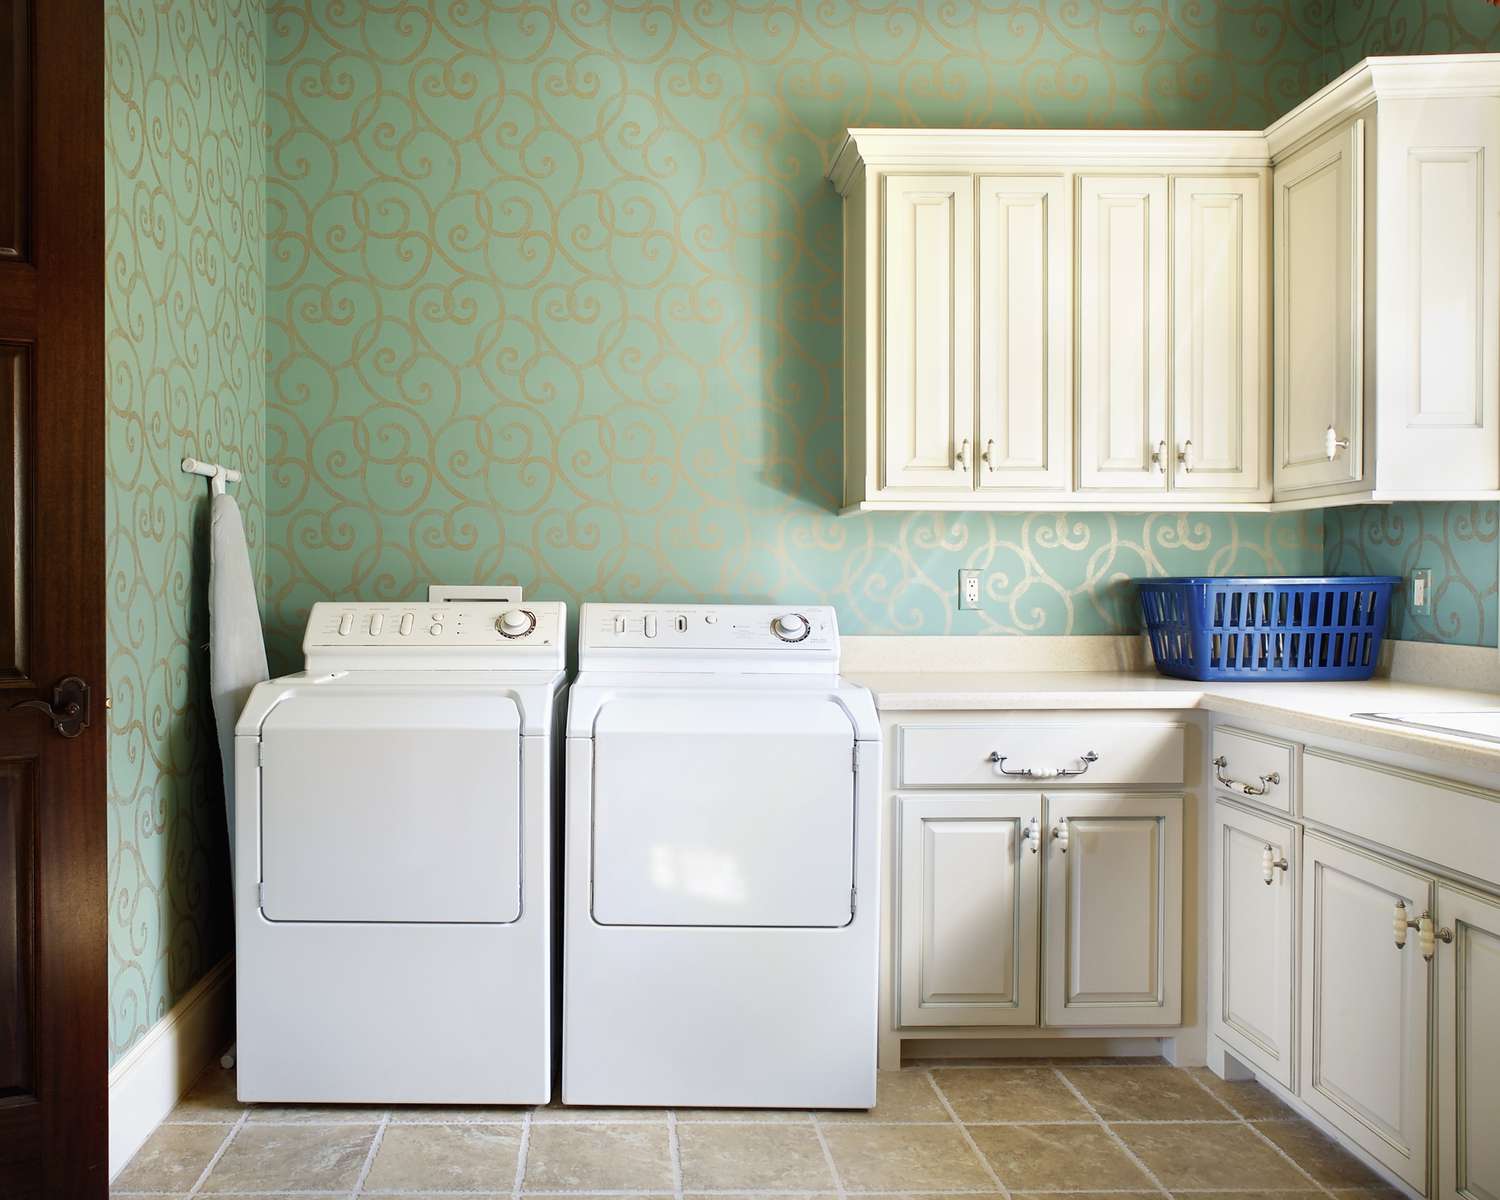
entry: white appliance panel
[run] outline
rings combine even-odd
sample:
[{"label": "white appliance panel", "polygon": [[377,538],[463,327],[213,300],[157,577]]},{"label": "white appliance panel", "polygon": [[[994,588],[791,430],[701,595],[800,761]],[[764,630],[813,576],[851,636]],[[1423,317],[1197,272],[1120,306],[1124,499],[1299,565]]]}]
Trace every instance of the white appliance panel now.
[{"label": "white appliance panel", "polygon": [[263,724],[261,755],[261,911],[271,921],[509,923],[519,918],[521,877],[520,713],[512,698],[496,694],[459,696],[396,690],[380,695],[341,695],[334,688],[325,694],[299,695],[274,707]]},{"label": "white appliance panel", "polygon": [[604,925],[809,927],[838,928],[851,921],[855,842],[854,735],[848,715],[827,697],[698,693],[666,696],[631,695],[605,703],[595,724],[593,808],[593,918]]}]

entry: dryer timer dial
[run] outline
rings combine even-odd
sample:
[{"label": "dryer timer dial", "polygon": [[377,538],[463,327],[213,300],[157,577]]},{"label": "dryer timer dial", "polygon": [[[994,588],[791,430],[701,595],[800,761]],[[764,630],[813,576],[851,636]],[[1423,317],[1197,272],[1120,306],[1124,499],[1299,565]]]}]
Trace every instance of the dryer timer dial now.
[{"label": "dryer timer dial", "polygon": [[806,617],[798,613],[787,613],[777,616],[772,622],[772,632],[779,639],[786,642],[799,642],[806,639],[811,634],[810,624]]},{"label": "dryer timer dial", "polygon": [[536,618],[529,610],[519,609],[508,609],[496,620],[496,629],[506,638],[516,638],[526,636],[535,628]]}]

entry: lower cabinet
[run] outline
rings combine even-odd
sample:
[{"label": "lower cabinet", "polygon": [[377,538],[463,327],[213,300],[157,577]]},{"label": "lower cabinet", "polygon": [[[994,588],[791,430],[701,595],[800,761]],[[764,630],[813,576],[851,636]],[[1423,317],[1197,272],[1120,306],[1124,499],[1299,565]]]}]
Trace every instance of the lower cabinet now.
[{"label": "lower cabinet", "polygon": [[1296,925],[1299,850],[1297,826],[1219,800],[1215,805],[1213,850],[1216,868],[1211,917],[1216,961],[1210,976],[1212,1030],[1237,1056],[1286,1087],[1293,1088]]},{"label": "lower cabinet", "polygon": [[1181,1023],[1182,795],[1009,792],[1005,793],[896,795],[899,864],[896,965],[898,1027],[1023,1026],[1144,1027]]},{"label": "lower cabinet", "polygon": [[1438,1197],[1448,1200],[1500,1197],[1500,1020],[1500,903],[1458,888],[1439,885],[1435,958],[1437,978]]},{"label": "lower cabinet", "polygon": [[1042,797],[1037,793],[1012,794],[901,796],[897,799],[900,845],[899,926],[897,976],[899,1024],[906,1026],[1033,1025],[1037,1022],[1038,914]]},{"label": "lower cabinet", "polygon": [[1433,881],[1391,861],[1308,833],[1303,841],[1301,1036],[1302,1079],[1299,1095],[1312,1110],[1421,1193],[1426,1194],[1428,1158],[1429,999],[1432,983],[1416,927],[1396,934],[1398,906],[1412,923],[1433,912]]}]

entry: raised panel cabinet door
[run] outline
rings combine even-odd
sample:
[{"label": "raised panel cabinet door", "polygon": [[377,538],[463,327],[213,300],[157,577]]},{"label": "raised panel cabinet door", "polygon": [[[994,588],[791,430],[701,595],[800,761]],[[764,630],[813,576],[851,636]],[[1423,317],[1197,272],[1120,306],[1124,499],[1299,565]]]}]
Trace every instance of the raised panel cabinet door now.
[{"label": "raised panel cabinet door", "polygon": [[1211,1020],[1214,1033],[1240,1057],[1289,1088],[1293,1088],[1297,864],[1297,827],[1220,801],[1215,804],[1212,916],[1215,948],[1210,970]]},{"label": "raised panel cabinet door", "polygon": [[1380,401],[1377,407],[1379,489],[1423,493],[1500,488],[1500,196],[1500,97],[1458,97],[1439,100],[1382,100],[1377,131],[1379,281],[1376,348]]},{"label": "raised panel cabinet door", "polygon": [[977,339],[978,487],[982,490],[1064,491],[1070,484],[1069,423],[1069,370],[1072,346],[1070,279],[1071,226],[1066,181],[1061,177],[981,177],[977,184],[979,244]]},{"label": "raised panel cabinet door", "polygon": [[1081,490],[1163,491],[1167,486],[1168,294],[1167,179],[1155,176],[1085,176],[1078,183],[1078,440]]},{"label": "raised panel cabinet door", "polygon": [[899,1026],[1036,1025],[1041,795],[1032,793],[976,796],[898,796],[899,861],[897,974]]},{"label": "raised panel cabinet door", "polygon": [[1398,899],[1412,921],[1432,910],[1432,881],[1387,860],[1308,833],[1303,841],[1300,1097],[1315,1112],[1415,1188],[1426,1189],[1427,1167],[1430,967],[1424,962],[1415,928],[1399,949],[1392,931]]},{"label": "raised panel cabinet door", "polygon": [[883,363],[880,487],[892,491],[967,492],[973,487],[975,457],[973,375],[973,179],[969,176],[888,176],[884,181],[884,242],[882,251]]},{"label": "raised panel cabinet door", "polygon": [[1452,942],[1441,942],[1434,947],[1437,980],[1438,1196],[1441,1200],[1493,1200],[1500,1192],[1500,1039],[1500,902],[1439,884],[1436,916],[1441,928],[1451,934]]},{"label": "raised panel cabinet door", "polygon": [[1179,795],[1094,793],[1046,794],[1046,848],[1043,914],[1044,1020],[1048,1026],[1153,1026],[1181,1024],[1181,990],[1183,797]]},{"label": "raised panel cabinet door", "polygon": [[1277,164],[1273,172],[1274,300],[1273,376],[1275,449],[1273,466],[1275,495],[1336,487],[1360,480],[1363,474],[1364,120],[1353,120]]},{"label": "raised panel cabinet door", "polygon": [[1253,492],[1263,487],[1265,440],[1268,431],[1266,215],[1265,190],[1260,176],[1173,178],[1173,331],[1174,335],[1172,485],[1175,490]]}]

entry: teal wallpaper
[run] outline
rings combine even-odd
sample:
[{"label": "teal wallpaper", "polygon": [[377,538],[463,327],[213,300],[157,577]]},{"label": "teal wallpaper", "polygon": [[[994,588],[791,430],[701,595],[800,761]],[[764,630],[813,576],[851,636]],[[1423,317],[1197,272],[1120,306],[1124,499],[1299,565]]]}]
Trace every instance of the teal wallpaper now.
[{"label": "teal wallpaper", "polygon": [[[1072,0],[1068,3],[723,3],[665,6],[643,0],[476,4],[469,0],[273,3],[269,11],[267,599],[273,657],[289,665],[308,605],[323,597],[403,598],[437,581],[511,580],[546,598],[827,599],[851,633],[1103,633],[1135,625],[1118,580],[1154,571],[1299,571],[1321,564],[1321,522],[1304,517],[835,517],[840,474],[840,208],[821,171],[846,125],[1263,126],[1320,82],[1324,8],[1307,0]],[[956,570],[965,565],[991,568],[984,612],[955,612]]]},{"label": "teal wallpaper", "polygon": [[264,11],[259,0],[113,0],[107,8],[106,188],[107,234],[109,732],[110,1059],[118,1059],[229,947],[227,859],[218,759],[206,680],[207,481],[179,472],[186,453],[239,465],[247,478],[236,487],[256,557],[264,557],[263,444],[264,400]]},{"label": "teal wallpaper", "polygon": [[1484,0],[1335,0],[1329,5],[1325,68],[1330,79],[1370,55],[1493,51],[1500,48],[1500,8]]},{"label": "teal wallpaper", "polygon": [[1391,634],[1402,639],[1493,646],[1497,644],[1497,577],[1500,573],[1500,511],[1495,503],[1432,503],[1330,508],[1325,517],[1325,564],[1330,574],[1391,574],[1407,579],[1413,570],[1426,567],[1434,572],[1431,614],[1413,615],[1404,587],[1394,596]]}]

